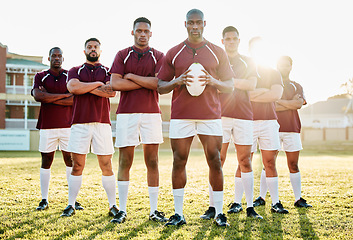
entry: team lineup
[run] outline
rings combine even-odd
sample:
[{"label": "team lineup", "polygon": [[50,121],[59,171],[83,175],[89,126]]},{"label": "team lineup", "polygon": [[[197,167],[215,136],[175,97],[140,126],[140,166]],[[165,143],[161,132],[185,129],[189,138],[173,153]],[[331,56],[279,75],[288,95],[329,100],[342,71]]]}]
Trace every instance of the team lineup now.
[{"label": "team lineup", "polygon": [[[206,23],[202,11],[192,8],[186,15],[185,27],[188,35],[184,41],[173,47],[165,54],[149,46],[149,41],[152,34],[150,21],[143,16],[134,20],[131,34],[134,38],[134,45],[121,50],[116,55],[110,68],[99,63],[101,42],[95,38],[89,38],[84,44],[85,64],[66,70],[62,69],[63,52],[58,46],[49,50],[50,69],[36,74],[31,95],[41,104],[37,127],[40,131],[39,150],[42,158],[40,172],[41,201],[36,209],[40,211],[49,208],[49,194],[50,170],[57,147],[61,150],[66,167],[66,176],[68,184],[68,203],[60,216],[71,217],[78,210],[85,210],[77,200],[82,183],[82,177],[87,155],[90,151],[96,155],[102,172],[102,185],[106,193],[109,205],[108,215],[112,216],[111,222],[120,224],[128,220],[129,210],[127,206],[131,166],[133,162],[135,147],[142,144],[147,173],[147,179],[150,207],[149,220],[162,223],[166,226],[180,226],[187,223],[183,213],[184,191],[187,180],[186,167],[193,139],[196,134],[202,144],[209,170],[209,207],[199,218],[206,220],[213,220],[216,226],[224,227],[229,226],[226,215],[223,211],[223,195],[224,183],[222,170],[230,143],[234,143],[238,162],[235,177],[234,201],[229,205],[228,214],[243,212],[241,200],[245,192],[247,218],[263,219],[253,207],[266,204],[265,197],[268,190],[271,197],[271,212],[283,214],[289,213],[280,202],[276,160],[279,149],[285,151],[294,198],[294,207],[311,207],[301,195],[301,176],[298,165],[301,146],[300,132],[301,126],[298,111],[306,102],[301,85],[289,79],[292,68],[292,59],[285,55],[278,60],[277,70],[256,63],[252,58],[239,54],[238,49],[240,41],[238,30],[231,25],[223,29],[222,38],[224,49],[206,40],[202,34]],[[163,141],[161,111],[159,105],[159,94],[166,94],[172,92],[171,115],[169,130],[170,145],[173,153],[172,180],[175,213],[168,218],[158,209],[159,179],[158,158],[159,146]],[[261,174],[259,195],[254,201],[254,176],[251,163],[253,155],[259,147],[264,167]],[[110,117],[110,98],[116,97],[116,91],[120,91],[120,99],[117,111],[115,144],[113,140]],[[119,149],[118,172],[116,177],[112,167],[114,148]],[[256,44],[260,39],[256,37],[249,41],[249,53],[253,55]],[[119,206],[116,200],[118,188]]]}]

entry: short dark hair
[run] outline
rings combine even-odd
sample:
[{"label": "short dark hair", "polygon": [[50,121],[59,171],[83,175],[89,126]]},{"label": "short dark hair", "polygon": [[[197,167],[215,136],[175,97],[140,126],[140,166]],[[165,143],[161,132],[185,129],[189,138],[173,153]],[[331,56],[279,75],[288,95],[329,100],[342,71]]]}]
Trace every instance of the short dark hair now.
[{"label": "short dark hair", "polygon": [[140,17],[136,19],[133,24],[133,28],[135,28],[135,25],[140,22],[143,22],[149,24],[151,27],[151,21],[148,19],[144,17]]},{"label": "short dark hair", "polygon": [[289,65],[292,65],[293,61],[291,57],[287,56],[282,56],[278,59],[277,63],[284,62],[282,61],[287,61],[291,64]]},{"label": "short dark hair", "polygon": [[222,33],[222,37],[224,37],[227,32],[236,32],[239,37],[239,32],[238,31],[235,27],[231,26],[227,26],[226,29],[225,27]]},{"label": "short dark hair", "polygon": [[51,56],[52,51],[55,50],[61,50],[59,51],[64,52],[58,47],[54,47],[50,49],[49,52],[49,56]]},{"label": "short dark hair", "polygon": [[186,15],[186,20],[189,20],[189,17],[194,14],[198,14],[202,19],[202,20],[204,19],[204,15],[202,11],[198,9],[192,9],[188,11]]},{"label": "short dark hair", "polygon": [[94,41],[99,43],[99,45],[101,45],[100,41],[96,38],[90,38],[86,40],[84,46],[85,47],[86,47],[87,43],[91,41]]}]

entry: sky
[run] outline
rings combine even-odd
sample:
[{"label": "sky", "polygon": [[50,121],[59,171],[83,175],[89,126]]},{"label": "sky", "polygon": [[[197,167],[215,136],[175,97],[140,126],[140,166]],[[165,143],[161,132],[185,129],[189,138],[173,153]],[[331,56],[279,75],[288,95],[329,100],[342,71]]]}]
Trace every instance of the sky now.
[{"label": "sky", "polygon": [[64,61],[63,68],[68,69],[81,64],[86,60],[83,53],[85,40],[91,37],[97,37],[101,42],[102,55],[100,60],[103,65],[110,67],[116,53],[120,50],[133,45],[133,37],[131,33],[133,22],[136,18],[143,16],[151,20],[152,24],[152,36],[150,40],[150,46],[165,53],[171,48],[187,38],[187,34],[184,24],[186,12],[194,7],[203,11],[206,23],[203,36],[209,41],[222,47],[222,31],[226,26],[233,25],[240,31],[240,41],[239,53],[248,55],[248,41],[255,36],[261,36],[269,45],[268,65],[275,67],[277,58],[282,55],[289,55],[293,60],[293,68],[290,78],[303,86],[306,99],[309,104],[324,100],[331,96],[345,92],[340,86],[349,79],[353,77],[353,40],[351,10],[350,1],[337,0],[333,1],[321,0],[223,0],[214,1],[184,0],[171,1],[167,0],[101,1],[65,0],[58,1],[44,0],[1,0],[0,29],[0,43],[7,45],[9,52],[25,55],[43,56],[43,64],[49,64],[47,58],[49,49],[58,45],[64,52]]}]

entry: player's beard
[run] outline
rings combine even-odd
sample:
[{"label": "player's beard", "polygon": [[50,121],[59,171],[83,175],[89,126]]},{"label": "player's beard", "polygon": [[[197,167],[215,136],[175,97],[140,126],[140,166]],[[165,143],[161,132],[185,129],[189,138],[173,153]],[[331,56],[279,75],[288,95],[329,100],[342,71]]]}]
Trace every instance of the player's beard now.
[{"label": "player's beard", "polygon": [[86,54],[86,59],[91,62],[95,62],[98,61],[99,57],[99,56],[96,52],[96,56],[94,57],[90,56],[90,54]]}]

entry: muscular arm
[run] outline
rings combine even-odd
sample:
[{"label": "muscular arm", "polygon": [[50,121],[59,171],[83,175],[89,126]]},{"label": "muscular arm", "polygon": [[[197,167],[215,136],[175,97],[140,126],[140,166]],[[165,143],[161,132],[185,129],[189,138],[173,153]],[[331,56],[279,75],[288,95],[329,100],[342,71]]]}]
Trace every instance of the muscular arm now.
[{"label": "muscular arm", "polygon": [[[283,87],[282,86],[278,84],[275,84],[271,86],[271,89],[267,89],[265,92],[262,88],[258,89],[260,90],[256,89],[253,91],[249,91],[250,100],[254,102],[275,102],[281,98],[282,96],[283,91]],[[259,95],[259,91],[263,91],[263,93]]]},{"label": "muscular arm", "polygon": [[176,88],[177,86],[184,85],[188,85],[188,81],[189,82],[193,81],[191,80],[193,76],[187,74],[192,70],[188,70],[185,72],[177,78],[172,79],[174,80],[168,81],[164,81],[160,79],[158,79],[157,92],[160,94],[166,94],[170,92]]},{"label": "muscular arm", "polygon": [[110,82],[107,82],[106,84],[94,89],[91,91],[89,92],[91,93],[98,96],[102,97],[111,98],[109,97],[114,97],[116,96],[116,92],[113,90],[112,89],[112,85],[111,87]]},{"label": "muscular arm", "polygon": [[234,87],[241,90],[250,91],[254,90],[256,87],[257,82],[257,78],[255,77],[251,77],[247,79],[237,79],[239,78],[234,79]]},{"label": "muscular arm", "polygon": [[73,96],[71,93],[71,96],[66,98],[61,99],[54,102],[53,103],[58,105],[69,106],[73,105]]},{"label": "muscular arm", "polygon": [[[71,97],[72,95],[71,93],[61,94],[48,93],[45,89],[42,90],[38,88],[34,88],[32,92],[34,98],[37,102],[48,103],[53,103],[58,104],[57,101],[59,101],[59,100]],[[59,105],[61,105],[60,103]],[[71,104],[72,106],[72,103]]]},{"label": "muscular arm", "polygon": [[204,75],[199,77],[200,82],[201,81],[203,81],[206,83],[203,85],[208,85],[213,86],[219,90],[220,92],[225,93],[232,92],[234,89],[234,81],[232,77],[231,79],[222,81],[214,78],[208,72],[204,70],[201,70],[206,74]]},{"label": "muscular arm", "polygon": [[98,82],[82,82],[75,78],[72,79],[71,78],[67,84],[67,87],[70,93],[74,94],[75,95],[81,95],[90,92],[95,89],[105,84],[102,82],[96,81]]},{"label": "muscular arm", "polygon": [[287,100],[279,99],[276,103],[276,111],[294,110],[300,109],[302,107],[304,103],[304,99],[297,94],[291,100]]},{"label": "muscular arm", "polygon": [[124,78],[119,74],[113,73],[111,76],[111,85],[113,90],[118,91],[129,91],[139,89],[143,87],[134,82]]},{"label": "muscular arm", "polygon": [[126,74],[123,78],[129,80],[135,83],[144,88],[150,89],[152,90],[156,90],[157,88],[158,82],[158,78],[156,77],[145,77],[130,73]]}]

